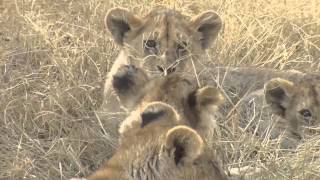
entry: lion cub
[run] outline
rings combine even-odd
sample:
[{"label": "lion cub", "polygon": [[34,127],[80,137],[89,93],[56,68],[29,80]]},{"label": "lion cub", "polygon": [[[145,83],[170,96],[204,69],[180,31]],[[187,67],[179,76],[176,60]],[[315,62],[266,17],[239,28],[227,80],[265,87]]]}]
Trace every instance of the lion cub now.
[{"label": "lion cub", "polygon": [[114,155],[106,164],[106,165],[87,178],[89,180],[102,180],[117,179],[122,180],[131,179],[138,180],[142,179],[157,180],[167,179],[168,180],[193,180],[197,179],[206,180],[222,180],[227,178],[219,163],[215,154],[207,144],[204,138],[208,135],[208,131],[213,130],[211,115],[214,111],[215,107],[219,105],[223,102],[223,97],[219,91],[212,87],[197,88],[186,79],[174,74],[162,77],[149,77],[143,70],[132,65],[126,65],[119,68],[118,72],[113,77],[112,84],[121,102],[130,112],[129,116],[124,120],[119,130],[120,134],[120,144]]},{"label": "lion cub", "polygon": [[[205,54],[205,50],[208,49],[216,38],[221,28],[222,24],[220,17],[214,11],[206,11],[196,16],[191,18],[171,9],[161,8],[154,9],[148,14],[142,18],[125,9],[119,8],[110,9],[105,19],[106,26],[116,43],[121,47],[121,51],[113,64],[111,69],[107,76],[104,95],[106,101],[113,101],[108,97],[110,96],[111,82],[114,75],[122,65],[134,65],[138,67],[142,67],[150,74],[169,74],[173,72],[178,73],[183,73],[188,72],[194,74],[194,67],[202,61],[201,57]],[[112,111],[111,107],[108,108]]]},{"label": "lion cub", "polygon": [[[214,156],[206,147],[201,137],[196,130],[184,125],[176,111],[170,105],[160,102],[155,102],[147,104],[142,108],[135,118],[133,123],[137,126],[132,129],[126,129],[121,139],[121,143],[118,149],[112,158],[107,162],[105,166],[87,178],[90,180],[125,180],[130,179],[139,180],[143,179],[156,180],[193,180],[197,179],[206,180],[222,180],[227,178],[216,161]],[[130,134],[125,132],[130,130]]]},{"label": "lion cub", "polygon": [[216,84],[222,88],[225,92],[228,97],[232,100],[232,103],[237,103],[239,99],[243,98],[246,95],[263,88],[265,83],[274,78],[278,77],[283,78],[294,81],[303,77],[304,73],[294,70],[281,70],[283,71],[267,68],[243,67],[223,67],[225,66],[217,67],[213,67],[209,66],[209,68],[205,68],[198,77],[205,84]]},{"label": "lion cub", "polygon": [[284,133],[285,140],[282,145],[283,148],[294,148],[301,139],[305,136],[313,134],[312,130],[314,126],[319,126],[320,122],[320,76],[313,74],[304,74],[302,77],[290,80],[288,80],[281,78],[274,78],[265,83],[264,89],[252,93],[244,99],[241,106],[245,108],[242,112],[245,112],[245,116],[241,119],[245,119],[249,121],[243,122],[241,126],[250,129],[260,136],[267,137],[273,139]]},{"label": "lion cub", "polygon": [[[221,92],[214,87],[206,86],[202,88],[198,88],[195,84],[191,83],[188,79],[182,77],[176,74],[171,74],[167,76],[151,77],[142,69],[131,65],[126,65],[119,68],[118,72],[113,76],[113,87],[122,105],[130,112],[138,110],[147,103],[159,101],[169,104],[175,109],[184,121],[185,124],[199,131],[202,137],[212,137],[213,134],[216,128],[216,123],[214,116],[217,107],[224,102],[224,98]],[[128,126],[123,122],[122,127]],[[131,122],[127,120],[126,122]]]}]

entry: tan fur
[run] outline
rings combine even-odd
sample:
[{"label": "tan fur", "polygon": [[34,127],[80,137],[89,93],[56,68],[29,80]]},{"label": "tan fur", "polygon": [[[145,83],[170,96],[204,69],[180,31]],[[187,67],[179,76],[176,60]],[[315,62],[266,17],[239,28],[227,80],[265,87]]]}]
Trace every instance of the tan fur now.
[{"label": "tan fur", "polygon": [[[227,105],[227,109],[226,113],[230,114],[230,110],[235,110],[241,115],[240,120],[240,127],[264,138],[274,139],[283,136],[282,148],[295,148],[302,137],[311,135],[310,132],[315,130],[306,130],[313,126],[319,125],[320,119],[320,106],[318,102],[319,82],[319,75],[304,73],[293,70],[277,70],[264,68],[242,67],[216,67],[205,69],[199,76],[203,83],[216,84],[224,89],[229,99],[233,102]],[[307,109],[312,113],[312,117],[308,119],[303,118],[300,114],[301,109]],[[281,92],[285,93],[285,96],[280,96]]]},{"label": "tan fur", "polygon": [[235,103],[245,95],[260,89],[263,89],[265,83],[272,79],[277,77],[284,78],[290,80],[294,82],[300,79],[304,76],[304,73],[294,70],[285,70],[281,71],[273,69],[264,68],[248,67],[215,67],[212,65],[210,65],[199,74],[199,79],[201,80],[201,84],[215,84],[222,87],[226,93],[231,100]]},{"label": "tan fur", "polygon": [[222,103],[224,99],[220,92],[215,88],[208,86],[202,88],[198,88],[187,79],[177,75],[173,74],[166,76],[152,77],[148,76],[144,70],[131,65],[124,65],[119,68],[117,73],[113,76],[112,85],[123,106],[130,112],[128,117],[124,120],[119,130],[120,134],[120,143],[119,147],[112,158],[107,161],[106,165],[91,175],[87,180],[125,180],[129,179],[140,180],[146,179],[151,180],[194,180],[198,179],[205,180],[219,180],[228,179],[221,167],[220,160],[211,146],[208,145],[209,138],[208,129],[213,132],[215,128],[215,120],[210,115],[214,114],[216,107]]},{"label": "tan fur", "polygon": [[[154,120],[156,121],[151,124],[161,127],[164,123],[166,125],[170,124],[172,126],[179,124],[179,120],[181,120],[181,119],[177,112],[170,106],[166,104],[159,101],[156,102],[153,102],[148,104],[147,108],[143,109],[144,112],[152,113],[153,112],[162,111],[166,112],[160,117],[161,119]],[[124,137],[129,137],[133,135],[140,129],[142,123],[142,119],[140,115],[141,113],[141,107],[130,113],[130,114],[121,125],[119,129],[119,133],[121,134],[121,137],[126,136]]]},{"label": "tan fur", "polygon": [[[208,86],[201,88],[197,88],[197,86],[187,79],[175,74],[171,74],[167,76],[159,77],[150,77],[146,78],[147,76],[143,69],[132,66],[122,66],[115,75],[113,81],[113,87],[121,102],[130,112],[138,111],[146,104],[156,101],[160,101],[169,104],[174,107],[174,108],[181,117],[180,117],[185,124],[199,131],[203,138],[208,137],[212,137],[216,128],[216,122],[214,116],[217,107],[224,102],[224,98],[220,91],[213,87]],[[133,84],[130,86],[118,86],[122,80],[124,84]],[[125,120],[122,126],[127,122],[132,122],[129,120]],[[121,90],[125,88],[125,92]],[[130,82],[127,82],[129,78]],[[144,84],[140,81],[144,81]]]},{"label": "tan fur", "polygon": [[298,136],[303,128],[301,126],[316,126],[320,124],[320,76],[315,74],[306,74],[301,80],[294,82],[287,81],[279,78],[271,80],[266,84],[265,89],[265,97],[266,101],[271,107],[273,113],[279,116],[284,119],[285,123],[288,124],[289,129],[292,134]]},{"label": "tan fur", "polygon": [[201,137],[199,136],[197,132],[192,129],[185,126],[176,126],[168,131],[166,135],[166,140],[164,146],[164,147],[169,150],[175,148],[176,144],[180,144],[184,145],[185,151],[188,151],[187,156],[183,157],[184,158],[180,160],[184,165],[189,164],[191,165],[203,152],[203,141]]},{"label": "tan fur", "polygon": [[[220,166],[211,150],[203,143],[203,140],[196,130],[181,124],[183,124],[176,112],[171,106],[162,102],[153,102],[146,105],[140,109],[140,114],[134,113],[136,120],[132,119],[131,123],[136,124],[136,126],[127,127],[121,139],[121,143],[118,149],[112,158],[107,162],[105,166],[88,177],[87,180],[122,180],[137,179],[160,180],[164,179],[173,180],[194,180],[198,179],[205,180],[222,180],[227,178]],[[160,112],[159,111],[165,112],[154,121],[141,128],[141,118],[144,114]]]},{"label": "tan fur", "polygon": [[[219,80],[224,80],[230,83],[230,82],[239,84],[241,83],[242,84],[246,83],[248,86],[248,82],[257,82],[257,80],[261,80],[265,82],[275,77],[288,78],[291,80],[295,79],[299,79],[299,77],[302,77],[305,73],[293,69],[289,70],[278,70],[270,68],[247,67],[242,66],[244,67],[222,66],[214,66],[214,64],[210,64],[206,69],[204,69],[203,73],[209,73],[208,75],[214,76],[215,77],[219,77]],[[263,87],[264,83],[261,84],[263,85],[259,87],[261,88]]]},{"label": "tan fur", "polygon": [[[109,101],[113,104],[113,100],[110,100],[111,81],[113,75],[117,72],[119,67],[125,64],[131,64],[139,67],[143,67],[149,74],[169,74],[170,72],[183,73],[188,72],[193,74],[194,70],[192,60],[195,64],[202,59],[206,49],[209,48],[221,29],[222,23],[220,18],[214,11],[207,11],[193,17],[186,16],[177,11],[164,8],[158,8],[153,10],[142,18],[125,9],[119,8],[109,10],[105,20],[106,25],[116,43],[121,47],[121,51],[114,62],[106,80],[104,93],[105,101]],[[112,109],[112,107],[101,107],[104,109]],[[155,47],[147,47],[151,44],[155,44]],[[102,106],[107,106],[107,102]]]},{"label": "tan fur", "polygon": [[[257,133],[264,136],[266,135],[270,138],[275,138],[284,133],[285,140],[282,147],[287,148],[294,148],[300,140],[309,135],[314,133],[308,129],[314,126],[319,126],[320,122],[320,76],[313,74],[304,74],[303,76],[293,79],[292,81],[281,78],[275,78],[268,81],[265,85],[263,90],[252,93],[243,100],[242,105],[246,112],[246,116],[241,119],[249,119],[253,120],[249,126],[247,121],[241,126],[253,127],[257,128]],[[269,135],[265,134],[268,130]]]}]

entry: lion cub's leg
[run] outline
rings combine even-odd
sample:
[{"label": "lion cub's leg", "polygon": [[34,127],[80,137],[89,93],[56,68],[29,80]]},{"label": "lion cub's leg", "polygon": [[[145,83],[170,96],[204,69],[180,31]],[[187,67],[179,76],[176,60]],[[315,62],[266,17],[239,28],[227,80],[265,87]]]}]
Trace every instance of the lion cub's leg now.
[{"label": "lion cub's leg", "polygon": [[116,92],[121,103],[125,108],[130,109],[134,107],[138,102],[143,94],[143,89],[145,84],[148,80],[148,76],[147,75],[141,68],[137,68],[133,65],[123,65],[125,66],[121,66],[117,72],[113,77],[112,83],[114,91]]}]

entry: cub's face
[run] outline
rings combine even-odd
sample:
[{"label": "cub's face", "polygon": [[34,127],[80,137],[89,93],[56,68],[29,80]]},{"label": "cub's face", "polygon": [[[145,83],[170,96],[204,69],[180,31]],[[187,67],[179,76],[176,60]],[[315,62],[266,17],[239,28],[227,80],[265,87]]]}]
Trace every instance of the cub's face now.
[{"label": "cub's face", "polygon": [[136,180],[140,179],[159,180],[167,179],[170,180],[192,180],[196,179],[207,180],[218,180],[225,179],[225,176],[218,165],[214,160],[215,157],[207,153],[202,139],[196,131],[184,125],[179,125],[179,117],[174,109],[170,105],[160,102],[148,103],[141,109],[140,113],[135,115],[136,121],[139,125],[129,136],[124,136],[120,145],[117,151],[114,155],[108,162],[105,168],[98,171],[89,177],[88,180]]},{"label": "cub's face", "polygon": [[301,139],[300,132],[302,129],[302,127],[319,126],[320,124],[320,80],[318,76],[314,75],[307,75],[299,82],[294,83],[283,79],[278,78],[270,80],[265,86],[265,95],[266,101],[271,107],[273,113],[278,115],[283,118],[284,122],[289,128],[291,134]]},{"label": "cub's face", "polygon": [[207,11],[192,18],[183,15],[176,11],[168,9],[157,9],[153,10],[143,18],[137,16],[125,9],[116,8],[110,10],[106,17],[106,24],[114,39],[123,49],[128,56],[131,64],[141,67],[152,73],[161,73],[168,74],[176,71],[178,72],[188,70],[192,64],[191,60],[195,57],[194,59],[198,60],[200,55],[205,54],[205,50],[209,47],[217,36],[221,28],[221,19],[214,11]]}]

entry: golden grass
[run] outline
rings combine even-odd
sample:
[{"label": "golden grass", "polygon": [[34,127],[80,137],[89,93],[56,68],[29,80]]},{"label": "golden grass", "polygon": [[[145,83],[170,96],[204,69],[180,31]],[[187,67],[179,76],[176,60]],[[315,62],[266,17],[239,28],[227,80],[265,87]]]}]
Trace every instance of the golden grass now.
[{"label": "golden grass", "polygon": [[[148,12],[150,8],[160,5],[178,9],[190,15],[209,9],[214,9],[222,16],[224,27],[213,48],[208,52],[210,59],[218,64],[263,67],[269,67],[279,69],[295,69],[305,71],[318,71],[320,64],[320,0],[257,0],[228,0],[222,1],[200,0],[195,3],[190,0],[181,1],[157,0],[76,0],[1,0],[0,5],[0,123],[0,179],[67,179],[71,177],[88,175],[110,156],[116,144],[116,140],[109,133],[110,127],[106,126],[106,120],[97,118],[96,113],[102,102],[103,85],[106,74],[117,54],[118,50],[104,26],[103,20],[108,8],[122,6],[141,14]],[[257,157],[255,162],[248,161],[248,157],[258,144],[255,140],[229,132],[221,143],[229,159],[227,166],[234,167],[238,165],[257,165],[262,169],[262,173],[252,179],[319,179],[320,166],[318,149],[320,138],[315,138],[302,145],[297,153],[288,152],[286,153],[267,143],[263,146],[259,145],[259,156],[266,155],[267,159],[263,157]],[[264,159],[264,164],[259,160]]]}]

